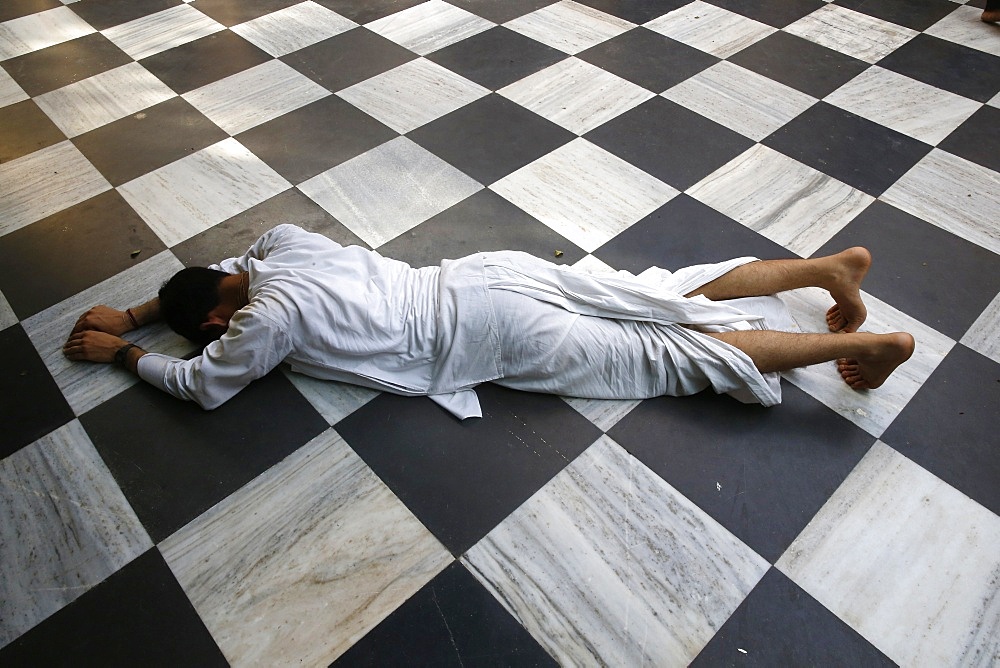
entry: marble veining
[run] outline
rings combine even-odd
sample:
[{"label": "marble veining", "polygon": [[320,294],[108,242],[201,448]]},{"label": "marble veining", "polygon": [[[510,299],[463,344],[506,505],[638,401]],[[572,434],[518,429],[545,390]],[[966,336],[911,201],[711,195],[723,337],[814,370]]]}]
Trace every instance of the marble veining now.
[{"label": "marble veining", "polygon": [[593,251],[624,230],[674,197],[677,190],[582,138],[578,138],[492,184],[490,188],[588,252]]},{"label": "marble veining", "polygon": [[605,400],[585,399],[573,397],[563,397],[564,401],[593,424],[606,433],[641,402],[637,400]]},{"label": "marble veining", "polygon": [[979,103],[874,65],[824,99],[829,103],[932,145],[939,143],[981,107]]},{"label": "marble veining", "polygon": [[773,80],[728,62],[722,61],[666,91],[661,95],[725,126],[733,129],[756,141],[760,141],[814,104],[816,99]]},{"label": "marble veining", "polygon": [[775,32],[775,28],[743,16],[698,0],[694,1],[645,24],[647,28],[721,58],[729,57]]},{"label": "marble veining", "polygon": [[911,29],[838,6],[830,4],[815,11],[784,28],[784,32],[790,33],[837,51],[844,53],[869,63],[875,63],[920,33]]},{"label": "marble veining", "polygon": [[0,331],[17,323],[18,319],[5,296],[0,291]]},{"label": "marble veining", "polygon": [[969,6],[965,5],[957,8],[951,13],[923,32],[927,34],[995,55],[1000,56],[1000,31],[995,24],[986,24],[979,20],[982,10],[978,7]]},{"label": "marble veining", "polygon": [[406,133],[489,94],[489,90],[437,64],[420,57],[379,75],[340,91],[337,95],[401,134]]},{"label": "marble veining", "polygon": [[1000,364],[1000,294],[998,294],[967,331],[960,342]]},{"label": "marble veining", "polygon": [[[841,415],[874,436],[881,436],[938,366],[954,345],[953,340],[869,294],[861,294],[868,309],[868,318],[860,330],[881,333],[904,331],[914,335],[916,346],[913,356],[898,368],[883,386],[873,391],[857,391],[848,387],[839,375],[833,362],[796,369],[782,374],[785,378]],[[834,303],[827,292],[818,288],[809,288],[782,293],[782,297],[799,327],[804,332],[829,333],[822,314]]]},{"label": "marble veining", "polygon": [[1000,174],[945,151],[934,149],[889,188],[880,199],[939,227],[986,248],[1000,254],[1000,231],[996,224],[1000,217]]},{"label": "marble veining", "polygon": [[[140,381],[136,376],[113,365],[69,361],[62,353],[62,346],[78,318],[93,305],[103,304],[122,309],[146,302],[155,296],[160,286],[183,266],[171,252],[165,251],[63,301],[21,322],[28,336],[74,412],[79,416]],[[145,327],[122,336],[146,350],[181,357],[192,351],[193,346],[161,323]]]},{"label": "marble veining", "polygon": [[311,80],[279,60],[272,60],[185,94],[181,96],[230,135],[234,135],[330,95],[330,91]]},{"label": "marble veining", "polygon": [[693,659],[767,571],[768,563],[605,435],[463,556],[463,562],[561,665],[685,665]]},{"label": "marble veining", "polygon": [[220,648],[232,665],[327,665],[449,564],[453,558],[331,428],[164,541],[160,546],[163,556]]},{"label": "marble veining", "polygon": [[883,443],[878,441],[777,563],[777,567],[901,666],[994,666],[1000,654],[1000,599],[997,595],[997,583],[1000,578],[1000,518]]},{"label": "marble veining", "polygon": [[70,141],[64,141],[0,165],[0,236],[4,235],[109,190],[112,186]]},{"label": "marble veining", "polygon": [[365,27],[421,55],[425,55],[494,27],[494,23],[441,0],[428,0],[428,1],[390,15],[369,23]]},{"label": "marble veining", "polygon": [[496,92],[580,136],[655,96],[652,92],[584,61],[571,57],[501,89]]},{"label": "marble veining", "polygon": [[273,56],[279,57],[306,47],[356,27],[356,23],[310,0],[292,6],[232,27],[230,29]]},{"label": "marble veining", "polygon": [[407,138],[399,137],[299,184],[298,189],[321,206],[373,248],[381,245],[482,189],[482,185]]},{"label": "marble veining", "polygon": [[763,145],[756,145],[706,177],[686,192],[693,197],[804,257],[811,255],[872,202],[872,197]]},{"label": "marble veining", "polygon": [[174,92],[139,64],[133,62],[36,97],[35,102],[68,137],[74,137],[152,106],[175,96]]},{"label": "marble veining", "polygon": [[0,68],[0,107],[4,107],[25,100],[30,99],[28,95],[4,69]]},{"label": "marble veining", "polygon": [[74,420],[0,461],[0,584],[0,647],[4,646],[99,583],[152,546],[152,542],[79,422]]},{"label": "marble veining", "polygon": [[188,4],[183,4],[103,30],[102,34],[135,60],[141,59],[193,41],[225,29],[223,26]]},{"label": "marble veining", "polygon": [[6,21],[0,24],[0,60],[5,60],[29,53],[96,32],[94,28],[67,7],[57,7],[52,9]]},{"label": "marble veining", "polygon": [[233,138],[229,138],[117,187],[120,193],[167,246],[173,246],[291,187],[283,178]]},{"label": "marble veining", "polygon": [[380,394],[378,391],[350,384],[312,378],[299,373],[292,372],[287,368],[282,368],[285,374],[296,388],[330,425],[334,425]]},{"label": "marble veining", "polygon": [[570,0],[561,1],[507,22],[504,26],[542,43],[570,54],[575,54],[627,31],[635,27],[632,23]]}]

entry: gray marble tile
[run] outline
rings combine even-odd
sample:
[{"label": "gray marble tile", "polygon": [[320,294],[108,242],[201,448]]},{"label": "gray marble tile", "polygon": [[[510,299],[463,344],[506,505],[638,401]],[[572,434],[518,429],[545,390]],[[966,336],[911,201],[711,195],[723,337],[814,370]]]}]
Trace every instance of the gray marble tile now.
[{"label": "gray marble tile", "polygon": [[4,646],[102,581],[152,546],[152,542],[79,422],[74,420],[0,462],[0,551],[3,555],[0,565],[0,647]]},{"label": "gray marble tile", "polygon": [[338,92],[338,96],[400,133],[406,133],[489,94],[489,90],[433,62],[420,58],[406,63],[382,74]]},{"label": "gray marble tile", "polygon": [[979,20],[983,9],[977,7],[961,6],[924,31],[924,33],[995,55],[1000,56],[1000,32],[995,24],[986,24]]},{"label": "gray marble tile", "polygon": [[769,568],[768,563],[605,435],[463,556],[463,563],[561,665],[687,665],[699,652]]},{"label": "gray marble tile", "polygon": [[726,58],[757,42],[775,32],[775,28],[735,13],[698,0],[694,1],[645,24],[646,27],[673,39],[721,58]]},{"label": "gray marble tile", "polygon": [[299,184],[298,188],[374,249],[480,190],[483,186],[436,156],[405,137],[399,137]]},{"label": "gray marble tile", "polygon": [[428,0],[428,1],[390,15],[369,23],[365,27],[421,55],[425,55],[489,29],[497,24],[441,0]]},{"label": "gray marble tile", "polygon": [[939,143],[981,107],[979,103],[874,65],[850,81],[827,97],[825,101],[858,115],[932,145]]},{"label": "gray marble tile", "polygon": [[64,141],[0,165],[0,236],[4,235],[73,205],[82,202],[110,189],[110,184],[70,141]]},{"label": "gray marble tile", "polygon": [[990,304],[973,324],[962,338],[961,343],[971,348],[1000,364],[1000,293]]},{"label": "gray marble tile", "polygon": [[[849,388],[839,375],[834,362],[810,366],[783,373],[783,377],[872,435],[878,437],[884,432],[935,370],[954,345],[953,340],[867,293],[862,294],[868,310],[868,318],[860,330],[878,333],[905,331],[915,336],[916,346],[913,356],[896,370],[886,383],[875,391],[857,391]],[[818,288],[809,288],[782,293],[782,297],[801,331],[829,334],[824,317],[825,312],[834,303],[827,292]]]},{"label": "gray marble tile", "polygon": [[887,190],[880,199],[935,225],[1000,254],[1000,231],[994,222],[1000,219],[1000,175],[991,170],[939,149],[934,149]]},{"label": "gray marble tile", "polygon": [[13,311],[8,301],[1,291],[0,294],[0,331],[17,323],[18,319],[16,315]]},{"label": "gray marble tile", "polygon": [[675,196],[677,190],[582,138],[578,138],[492,184],[490,188],[586,251],[590,253]]},{"label": "gray marble tile", "polygon": [[0,68],[0,107],[4,107],[30,98],[28,95],[4,69]]},{"label": "gray marble tile", "polygon": [[837,180],[802,164],[763,145],[756,145],[706,177],[687,191],[689,195],[804,257],[811,255],[873,201],[872,197]]},{"label": "gray marble tile", "polygon": [[234,665],[326,665],[452,562],[451,554],[439,543],[333,430],[327,431],[161,543],[164,558],[227,659]]},{"label": "gray marble tile", "polygon": [[633,28],[634,24],[571,0],[561,1],[514,19],[503,26],[549,46],[570,54],[576,54]]},{"label": "gray marble tile", "polygon": [[152,106],[175,96],[175,92],[137,63],[133,62],[36,97],[35,102],[67,136],[74,137]]},{"label": "gray marble tile", "polygon": [[296,388],[330,425],[334,425],[377,396],[379,392],[358,386],[345,383],[316,379],[284,369],[285,374]]},{"label": "gray marble tile", "polygon": [[1000,600],[997,596],[997,579],[1000,575],[1000,518],[879,441],[776,564],[778,568],[892,659],[906,666],[993,666],[1000,655]]},{"label": "gray marble tile", "polygon": [[291,187],[289,183],[237,141],[231,137],[118,187],[120,193],[167,246],[173,246]]},{"label": "gray marble tile", "polygon": [[11,20],[0,24],[0,60],[5,60],[29,53],[96,32],[94,28],[75,14],[70,8],[58,7]]},{"label": "gray marble tile", "polygon": [[234,135],[330,95],[332,93],[279,60],[272,60],[184,94],[182,97],[230,135]]},{"label": "gray marble tile", "polygon": [[225,29],[225,27],[186,3],[106,29],[101,33],[133,58],[138,60],[190,42]]},{"label": "gray marble tile", "polygon": [[784,28],[785,31],[829,48],[854,57],[869,63],[875,63],[917,35],[916,31],[842,7],[830,4],[817,10]]},{"label": "gray marble tile", "polygon": [[660,94],[660,95],[759,142],[816,102],[817,99],[763,76],[726,61],[722,61]]},{"label": "gray marble tile", "polygon": [[[78,318],[94,305],[103,304],[122,309],[144,303],[155,296],[160,286],[184,266],[169,252],[163,252],[25,320],[23,325],[31,341],[74,412],[80,415],[140,381],[137,377],[113,365],[69,361],[62,353],[62,346]],[[146,350],[180,357],[192,351],[193,346],[160,323],[128,333],[124,337]]]},{"label": "gray marble tile", "polygon": [[354,22],[310,0],[303,2],[229,28],[274,57],[280,57],[342,33],[357,26]]},{"label": "gray marble tile", "polygon": [[575,133],[581,135],[618,116],[654,96],[652,92],[584,61],[571,57],[501,89],[497,93]]}]

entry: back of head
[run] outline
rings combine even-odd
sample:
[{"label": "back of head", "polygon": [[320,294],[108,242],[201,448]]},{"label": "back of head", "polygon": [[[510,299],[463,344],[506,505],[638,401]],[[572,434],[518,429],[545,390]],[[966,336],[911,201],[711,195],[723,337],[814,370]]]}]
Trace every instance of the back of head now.
[{"label": "back of head", "polygon": [[228,273],[202,267],[194,267],[181,270],[165,283],[159,291],[160,312],[163,319],[172,330],[199,345],[203,346],[219,338],[220,332],[213,329],[204,330],[200,327],[208,318],[208,313],[219,305],[219,283]]}]

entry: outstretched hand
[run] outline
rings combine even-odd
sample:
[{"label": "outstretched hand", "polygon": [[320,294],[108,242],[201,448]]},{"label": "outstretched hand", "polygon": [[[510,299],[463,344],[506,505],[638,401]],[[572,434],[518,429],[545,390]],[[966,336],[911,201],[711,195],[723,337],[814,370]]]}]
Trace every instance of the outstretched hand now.
[{"label": "outstretched hand", "polygon": [[113,334],[92,330],[86,330],[72,334],[64,345],[63,350],[64,355],[71,360],[78,361],[88,361],[102,363],[111,363],[115,361],[115,353],[128,342]]},{"label": "outstretched hand", "polygon": [[71,336],[86,331],[102,332],[113,335],[116,337],[133,329],[131,322],[126,313],[100,304],[90,309],[79,318],[71,332]]}]

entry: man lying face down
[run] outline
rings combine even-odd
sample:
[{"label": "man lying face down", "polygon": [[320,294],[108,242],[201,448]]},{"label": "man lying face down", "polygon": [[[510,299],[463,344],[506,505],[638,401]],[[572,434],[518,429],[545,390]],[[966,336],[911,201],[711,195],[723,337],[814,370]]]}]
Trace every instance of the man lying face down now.
[{"label": "man lying face down", "polygon": [[[285,360],[299,373],[405,395],[426,395],[460,418],[482,415],[474,387],[488,380],[515,389],[597,399],[635,399],[696,393],[708,388],[769,406],[780,402],[779,371],[834,360],[845,383],[856,390],[876,389],[913,353],[914,341],[908,333],[873,334],[857,332],[867,315],[859,290],[872,258],[863,247],[816,259],[760,261],[750,257],[670,271],[652,267],[636,277],[625,272],[596,276],[513,251],[479,253],[434,267],[416,268],[359,247],[346,247],[292,225],[280,225],[261,236],[244,255],[207,268],[184,268],[162,287],[157,298],[124,311],[97,305],[80,317],[62,350],[69,359],[119,364],[164,391],[212,410]],[[825,314],[830,334],[779,332],[791,322],[776,292],[808,286],[828,289],[835,303]],[[160,318],[180,334],[205,348],[189,361],[142,350],[119,336]]]}]

